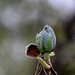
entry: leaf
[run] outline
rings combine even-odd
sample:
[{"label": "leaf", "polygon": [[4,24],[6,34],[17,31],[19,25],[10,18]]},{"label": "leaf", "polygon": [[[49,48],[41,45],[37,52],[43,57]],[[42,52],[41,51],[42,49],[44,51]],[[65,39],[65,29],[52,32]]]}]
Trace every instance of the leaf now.
[{"label": "leaf", "polygon": [[41,57],[37,57],[38,60],[42,65],[44,67],[47,69],[50,69],[50,65],[47,64]]},{"label": "leaf", "polygon": [[54,56],[55,54],[56,53],[52,52],[51,51],[50,56]]},{"label": "leaf", "polygon": [[50,53],[53,47],[53,39],[51,34],[50,34],[46,43],[45,48],[46,52],[49,53]]},{"label": "leaf", "polygon": [[41,42],[41,38],[39,34],[37,34],[36,37],[36,41],[37,47],[42,54],[43,52],[43,50]]}]

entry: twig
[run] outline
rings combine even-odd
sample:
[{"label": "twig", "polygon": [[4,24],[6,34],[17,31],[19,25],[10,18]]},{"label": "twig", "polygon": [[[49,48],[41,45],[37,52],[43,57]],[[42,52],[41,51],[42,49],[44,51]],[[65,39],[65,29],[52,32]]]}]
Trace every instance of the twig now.
[{"label": "twig", "polygon": [[50,70],[53,75],[57,75],[57,72],[53,69],[55,68],[51,67]]}]

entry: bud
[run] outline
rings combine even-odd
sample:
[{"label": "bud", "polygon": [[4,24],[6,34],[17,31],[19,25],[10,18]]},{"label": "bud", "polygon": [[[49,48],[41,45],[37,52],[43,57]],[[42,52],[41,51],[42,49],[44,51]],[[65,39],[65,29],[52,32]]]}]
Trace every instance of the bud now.
[{"label": "bud", "polygon": [[55,48],[56,42],[56,38],[55,34],[53,30],[50,26],[46,25],[40,33],[36,35],[36,41],[37,47],[41,53],[49,53]]}]

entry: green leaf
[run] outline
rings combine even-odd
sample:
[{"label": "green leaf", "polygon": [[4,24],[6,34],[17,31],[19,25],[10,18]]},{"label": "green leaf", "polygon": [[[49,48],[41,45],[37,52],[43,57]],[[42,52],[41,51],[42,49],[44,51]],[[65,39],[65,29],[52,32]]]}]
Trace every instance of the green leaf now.
[{"label": "green leaf", "polygon": [[51,33],[50,36],[48,38],[47,42],[45,46],[45,53],[48,52],[46,53],[50,53],[53,48],[53,39]]},{"label": "green leaf", "polygon": [[56,53],[52,52],[51,51],[50,56],[54,56],[55,54]]},{"label": "green leaf", "polygon": [[42,65],[43,66],[47,69],[50,69],[51,68],[50,65],[47,64],[41,57],[37,57],[38,60]]},{"label": "green leaf", "polygon": [[36,42],[38,50],[42,53],[43,53],[43,49],[41,43],[41,38],[38,33],[36,36]]}]

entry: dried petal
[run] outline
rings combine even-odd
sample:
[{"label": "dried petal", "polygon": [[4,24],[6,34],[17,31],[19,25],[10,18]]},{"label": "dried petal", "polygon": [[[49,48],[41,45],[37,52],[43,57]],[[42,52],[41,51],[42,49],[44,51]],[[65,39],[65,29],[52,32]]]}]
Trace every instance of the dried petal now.
[{"label": "dried petal", "polygon": [[40,52],[35,44],[29,44],[26,48],[26,55],[33,58],[37,58],[40,53]]}]

